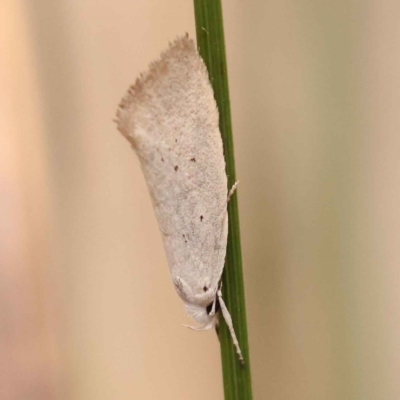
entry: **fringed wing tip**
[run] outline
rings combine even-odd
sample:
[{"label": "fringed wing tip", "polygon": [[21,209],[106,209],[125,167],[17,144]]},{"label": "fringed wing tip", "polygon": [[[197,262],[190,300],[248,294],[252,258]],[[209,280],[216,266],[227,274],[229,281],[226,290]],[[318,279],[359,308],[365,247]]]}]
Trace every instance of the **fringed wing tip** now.
[{"label": "fringed wing tip", "polygon": [[180,56],[184,51],[189,53],[193,52],[197,53],[197,51],[194,40],[189,37],[188,33],[177,37],[174,41],[169,43],[169,48],[162,52],[158,59],[150,63],[149,69],[145,72],[140,73],[134,84],[131,85],[119,104],[117,109],[115,123],[116,121],[117,128],[125,138],[126,137],[133,144],[133,137],[128,131],[128,122],[135,111],[136,105],[140,103],[141,95],[146,87],[162,73],[163,67],[167,61]]}]

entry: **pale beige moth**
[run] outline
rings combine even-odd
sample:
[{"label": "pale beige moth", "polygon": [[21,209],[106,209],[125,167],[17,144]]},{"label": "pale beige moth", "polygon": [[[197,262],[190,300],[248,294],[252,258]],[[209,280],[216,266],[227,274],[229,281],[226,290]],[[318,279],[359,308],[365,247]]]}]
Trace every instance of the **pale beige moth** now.
[{"label": "pale beige moth", "polygon": [[117,113],[117,128],[131,144],[139,159],[148,188],[161,234],[174,286],[184,303],[186,312],[199,324],[193,330],[211,330],[217,323],[220,309],[229,328],[239,359],[244,360],[233,328],[232,320],[222,297],[220,284],[226,255],[228,224],[227,204],[237,185],[228,192],[222,139],[219,129],[219,115],[206,67],[196,48],[194,41],[186,35],[178,38],[161,54],[160,58],[151,64],[147,72],[143,73],[129,89],[119,105]]}]

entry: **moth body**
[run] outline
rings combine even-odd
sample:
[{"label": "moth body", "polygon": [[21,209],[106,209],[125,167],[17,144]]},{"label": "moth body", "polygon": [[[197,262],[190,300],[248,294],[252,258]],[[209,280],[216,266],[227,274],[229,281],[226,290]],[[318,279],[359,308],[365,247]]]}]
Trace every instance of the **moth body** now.
[{"label": "moth body", "polygon": [[192,40],[185,36],[175,40],[157,61],[153,62],[147,72],[141,75],[122,100],[117,111],[117,124],[119,130],[131,144],[139,158],[150,194],[154,210],[161,233],[174,287],[184,303],[186,312],[199,324],[191,329],[206,330],[216,326],[219,306],[228,324],[240,359],[242,358],[230,316],[222,299],[220,283],[225,261],[228,229],[227,203],[228,197],[223,146],[218,124],[218,112],[206,67]]}]

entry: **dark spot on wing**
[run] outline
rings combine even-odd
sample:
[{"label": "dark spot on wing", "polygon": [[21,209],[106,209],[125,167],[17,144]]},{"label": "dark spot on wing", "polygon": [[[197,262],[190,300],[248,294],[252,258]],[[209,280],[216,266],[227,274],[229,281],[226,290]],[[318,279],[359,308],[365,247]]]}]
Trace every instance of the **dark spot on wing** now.
[{"label": "dark spot on wing", "polygon": [[185,243],[187,243],[186,237],[184,233],[182,236],[183,236]]},{"label": "dark spot on wing", "polygon": [[178,170],[178,166],[175,166],[174,169],[176,172]]},{"label": "dark spot on wing", "polygon": [[208,287],[206,286],[204,286],[203,289],[204,292],[207,292],[208,291]]},{"label": "dark spot on wing", "polygon": [[164,158],[161,158],[161,161],[164,162]]},{"label": "dark spot on wing", "polygon": [[200,216],[200,220],[202,223],[203,219],[203,215]]},{"label": "dark spot on wing", "polygon": [[175,140],[176,144],[178,141],[176,138]]},{"label": "dark spot on wing", "polygon": [[195,162],[196,162],[196,159],[195,158],[191,158],[190,161]]}]

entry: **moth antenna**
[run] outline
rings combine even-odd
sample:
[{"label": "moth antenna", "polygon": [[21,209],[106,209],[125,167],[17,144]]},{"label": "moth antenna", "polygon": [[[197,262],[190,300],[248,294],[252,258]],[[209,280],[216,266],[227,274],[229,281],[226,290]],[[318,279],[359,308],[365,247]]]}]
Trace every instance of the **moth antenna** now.
[{"label": "moth antenna", "polygon": [[235,347],[239,360],[242,365],[244,365],[244,361],[242,353],[239,344],[238,340],[235,333],[233,325],[231,316],[228,310],[222,297],[222,293],[220,289],[219,289],[217,293],[222,313],[231,335],[233,343]]}]

